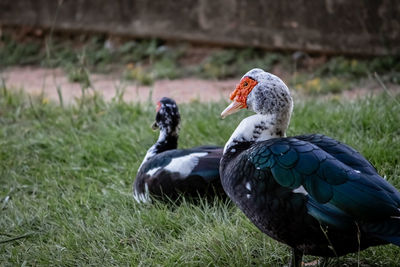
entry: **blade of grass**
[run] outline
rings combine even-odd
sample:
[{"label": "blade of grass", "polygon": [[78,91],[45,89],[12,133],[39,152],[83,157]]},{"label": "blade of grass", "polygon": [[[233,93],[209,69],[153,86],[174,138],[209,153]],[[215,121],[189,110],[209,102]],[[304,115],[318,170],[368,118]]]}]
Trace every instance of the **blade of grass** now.
[{"label": "blade of grass", "polygon": [[398,104],[396,105],[400,105],[400,104],[396,99],[392,93],[391,93],[383,82],[378,73],[376,72],[374,72],[374,76],[378,83],[391,98],[392,99]]},{"label": "blade of grass", "polygon": [[15,241],[21,239],[29,237],[33,235],[35,233],[28,233],[26,234],[12,238],[3,240],[0,240],[0,244],[3,244]]}]

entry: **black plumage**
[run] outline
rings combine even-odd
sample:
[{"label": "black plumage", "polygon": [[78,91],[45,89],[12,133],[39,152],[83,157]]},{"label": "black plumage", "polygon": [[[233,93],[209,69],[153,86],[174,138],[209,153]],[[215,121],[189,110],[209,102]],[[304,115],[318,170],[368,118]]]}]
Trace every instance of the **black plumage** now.
[{"label": "black plumage", "polygon": [[179,132],[180,116],[178,108],[174,100],[164,97],[158,103],[156,118],[153,129],[160,128],[160,134],[158,140],[148,151],[145,158],[140,166],[133,186],[135,200],[139,202],[146,202],[150,201],[150,196],[160,199],[164,199],[177,200],[181,195],[192,198],[205,197],[226,196],[221,184],[219,174],[219,164],[223,151],[222,147],[214,146],[204,146],[187,149],[177,149]]},{"label": "black plumage", "polygon": [[[255,69],[246,74],[238,87],[239,95],[243,80],[252,79],[258,82],[246,97],[247,105],[259,114],[244,120],[226,145],[224,154],[221,160],[220,171],[223,186],[229,196],[247,216],[260,230],[273,238],[290,246],[293,250],[292,266],[300,266],[302,254],[328,257],[339,256],[364,249],[372,246],[390,243],[400,246],[400,193],[377,173],[376,169],[362,155],[352,148],[338,141],[320,134],[315,134],[290,137],[283,136],[289,122],[292,104],[288,89],[280,79],[259,69]],[[257,100],[252,94],[253,90],[260,94],[267,90],[271,98],[284,94],[287,102],[274,99],[269,99],[279,107],[274,113],[264,106],[266,102],[248,103]],[[236,103],[227,108],[222,115],[230,114],[242,107]],[[260,132],[260,125],[264,125],[264,130]],[[272,80],[275,86],[270,86]],[[281,135],[278,130],[283,130]]]},{"label": "black plumage", "polygon": [[[245,146],[233,146],[235,153],[227,153],[222,159],[221,168],[224,172],[222,182],[227,192],[251,220],[264,232],[276,239],[306,254],[321,256],[338,256],[371,246],[385,243],[392,238],[390,231],[387,237],[376,228],[381,220],[400,215],[398,207],[400,198],[396,189],[388,184],[375,172],[374,167],[353,149],[330,138],[320,135],[306,135],[287,138],[276,138],[261,142],[249,143]],[[400,231],[400,226],[394,222],[388,226],[395,231]],[[307,193],[293,191],[302,185]],[[357,242],[360,235],[360,243]]]}]

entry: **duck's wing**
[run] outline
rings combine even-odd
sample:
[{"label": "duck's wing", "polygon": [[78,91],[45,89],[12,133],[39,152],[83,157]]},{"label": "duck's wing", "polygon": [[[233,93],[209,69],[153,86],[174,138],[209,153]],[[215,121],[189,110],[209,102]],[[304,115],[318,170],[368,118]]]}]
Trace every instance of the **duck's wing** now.
[{"label": "duck's wing", "polygon": [[213,146],[203,146],[195,148],[191,149],[196,153],[207,153],[207,155],[198,158],[198,162],[189,175],[195,176],[194,175],[202,177],[206,181],[211,181],[217,179],[219,180],[219,167],[221,158],[223,154],[223,147]]},{"label": "duck's wing", "polygon": [[329,154],[348,166],[361,172],[367,174],[376,174],[377,172],[374,166],[357,151],[353,148],[347,145],[327,136],[320,134],[311,134],[307,135],[296,136],[295,138],[304,141],[309,142],[317,146],[325,151]]},{"label": "duck's wing", "polygon": [[170,150],[156,155],[150,159],[142,166],[134,182],[134,195],[148,199],[148,195],[158,195],[175,196],[179,192],[184,194],[187,193],[195,195],[196,191],[202,192],[211,184],[220,184],[219,175],[219,163],[222,156],[222,147],[202,147],[204,148],[184,149]]},{"label": "duck's wing", "polygon": [[[357,221],[377,221],[395,216],[400,216],[400,193],[375,172],[373,166],[356,151],[338,142],[334,145],[331,139],[317,138],[318,142],[313,143],[313,137],[307,138],[302,136],[294,138],[285,138],[273,139],[255,144],[252,148],[246,151],[248,160],[259,170],[268,170],[279,185],[296,191],[302,189],[310,198],[310,207],[315,211],[312,215],[321,219],[328,214],[340,213],[350,217]],[[358,169],[354,167],[364,167]]]}]

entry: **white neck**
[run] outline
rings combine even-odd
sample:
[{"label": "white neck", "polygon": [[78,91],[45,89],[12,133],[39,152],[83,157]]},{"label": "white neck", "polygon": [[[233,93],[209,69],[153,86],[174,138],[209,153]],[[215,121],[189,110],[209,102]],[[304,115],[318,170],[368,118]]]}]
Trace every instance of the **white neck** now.
[{"label": "white neck", "polygon": [[138,169],[138,173],[139,172],[144,163],[157,154],[157,146],[158,144],[166,141],[167,133],[166,129],[160,129],[159,137],[158,138],[157,142],[150,147],[147,152],[141,164]]},{"label": "white neck", "polygon": [[240,142],[255,142],[267,140],[273,138],[282,137],[286,136],[286,130],[289,122],[289,118],[283,118],[278,119],[276,115],[270,115],[272,114],[264,115],[260,114],[256,114],[243,119],[235,130],[226,144],[224,149],[224,153],[229,150],[229,148]]}]

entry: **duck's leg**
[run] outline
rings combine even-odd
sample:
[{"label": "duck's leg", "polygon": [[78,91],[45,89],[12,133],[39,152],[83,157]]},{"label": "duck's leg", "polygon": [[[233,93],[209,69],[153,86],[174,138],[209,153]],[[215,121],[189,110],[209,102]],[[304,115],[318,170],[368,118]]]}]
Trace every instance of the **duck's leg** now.
[{"label": "duck's leg", "polygon": [[302,261],[303,253],[295,248],[292,248],[292,254],[291,258],[290,267],[301,267],[302,265]]}]

